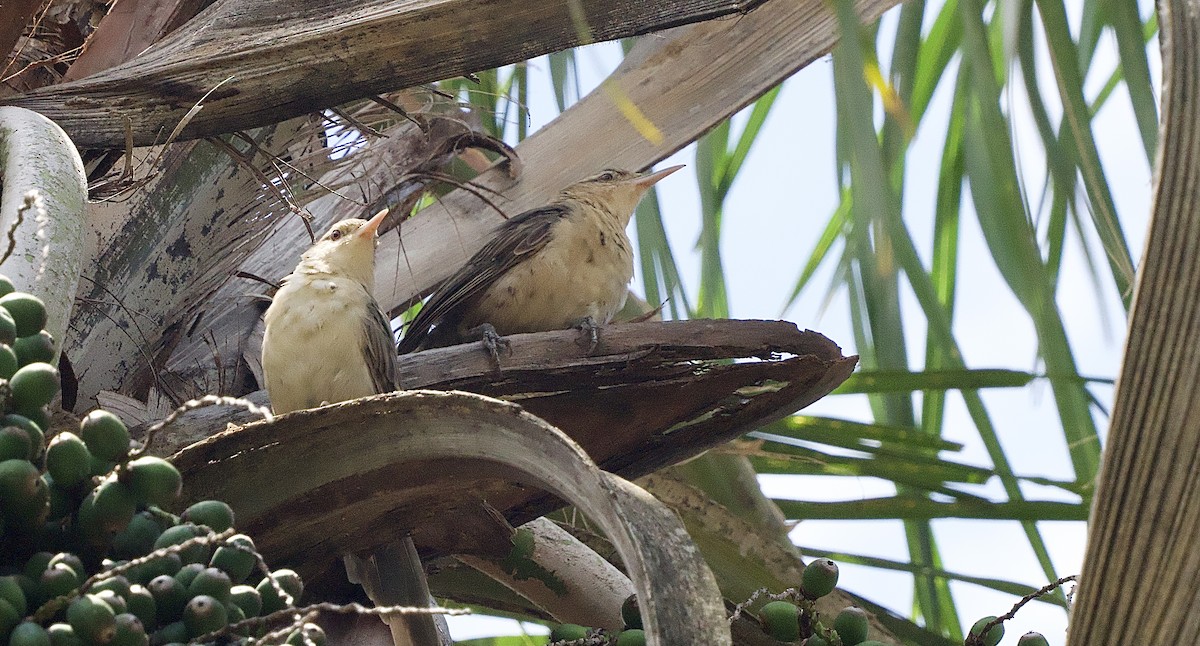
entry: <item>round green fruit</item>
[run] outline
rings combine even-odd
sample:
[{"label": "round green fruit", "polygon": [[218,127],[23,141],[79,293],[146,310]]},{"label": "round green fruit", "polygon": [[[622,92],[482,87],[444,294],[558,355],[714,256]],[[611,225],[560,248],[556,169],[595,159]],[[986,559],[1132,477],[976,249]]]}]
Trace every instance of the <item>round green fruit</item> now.
[{"label": "round green fruit", "polygon": [[[28,417],[17,414],[7,414],[0,418],[0,426],[16,426],[26,430],[35,441],[40,438],[44,439],[44,435],[42,427]],[[40,453],[42,447],[35,447],[36,452]]]},{"label": "round green fruit", "polygon": [[9,344],[0,343],[0,378],[7,380],[11,378],[16,372],[20,365],[18,356],[13,348]]},{"label": "round green fruit", "polygon": [[855,646],[866,640],[869,628],[868,617],[862,609],[855,607],[847,607],[838,614],[834,622],[834,629],[842,641],[844,646]]},{"label": "round green fruit", "polygon": [[151,580],[146,587],[155,600],[157,624],[165,626],[179,619],[188,600],[187,591],[172,575],[161,575]]},{"label": "round green fruit", "polygon": [[115,633],[113,639],[107,646],[148,646],[149,639],[143,624],[137,616],[127,613],[121,613],[115,617]]},{"label": "round green fruit", "polygon": [[23,429],[13,426],[6,426],[0,429],[0,461],[12,459],[27,460],[34,460],[33,446],[30,434]]},{"label": "round green fruit", "polygon": [[232,584],[229,576],[222,570],[210,567],[200,571],[188,586],[189,595],[193,597],[203,595],[211,597],[223,604],[229,601]]},{"label": "round green fruit", "polygon": [[0,508],[7,512],[11,510],[20,509],[29,498],[33,497],[36,490],[40,485],[40,474],[35,466],[25,459],[10,459],[0,462]]},{"label": "round green fruit", "polygon": [[33,609],[41,600],[37,599],[38,595],[38,582],[34,579],[22,573],[13,575],[18,585],[21,589],[27,601],[27,609]]},{"label": "round green fruit", "polygon": [[112,553],[116,559],[132,559],[146,554],[154,549],[154,544],[161,534],[160,525],[146,512],[141,512],[134,516],[124,530],[115,536],[112,543]]},{"label": "round green fruit", "polygon": [[12,605],[19,615],[24,616],[28,611],[27,599],[15,575],[0,577],[0,600],[6,601]]},{"label": "round green fruit", "polygon": [[47,483],[41,478],[37,467],[25,460],[11,459],[0,462],[0,510],[3,514],[6,522],[6,532],[11,528],[27,530],[39,526],[45,519],[49,511],[49,493]]},{"label": "round green fruit", "polygon": [[47,449],[46,458],[46,469],[53,477],[56,483],[65,488],[69,488],[81,482],[89,476],[92,456],[86,445],[80,437],[70,432],[62,432],[54,437]]},{"label": "round green fruit", "polygon": [[202,563],[189,563],[181,568],[174,576],[186,590],[205,567]]},{"label": "round green fruit", "polygon": [[153,596],[146,587],[139,584],[132,584],[126,599],[129,612],[138,617],[146,629],[152,629],[156,626],[157,618],[156,602]]},{"label": "round green fruit", "polygon": [[136,567],[131,577],[131,581],[136,579],[140,583],[146,585],[156,577],[164,575],[173,577],[181,568],[183,564],[179,554],[169,553],[163,556],[155,558]]},{"label": "round green fruit", "polygon": [[55,357],[55,345],[53,337],[47,332],[43,330],[35,334],[18,338],[11,345],[19,365],[23,366],[37,362],[52,363]]},{"label": "round green fruit", "polygon": [[829,642],[822,636],[815,633],[803,642],[803,646],[830,646]]},{"label": "round green fruit", "polygon": [[234,513],[231,507],[223,501],[215,500],[206,500],[195,503],[187,508],[181,516],[182,521],[209,527],[213,532],[220,533],[234,526]]},{"label": "round green fruit", "polygon": [[31,555],[24,565],[23,574],[30,579],[36,581],[48,567],[55,554],[50,552],[42,551]]},{"label": "round green fruit", "polygon": [[297,604],[303,590],[303,585],[298,575],[290,569],[282,569],[271,573],[269,577],[265,577],[257,584],[256,588],[262,600],[262,613],[265,615],[282,609],[288,605],[278,593],[272,581],[291,597],[291,605]]},{"label": "round green fruit", "polygon": [[0,275],[0,296],[9,294],[15,291],[15,287],[12,281],[7,276]]},{"label": "round green fruit", "polygon": [[37,362],[26,365],[18,370],[12,377],[9,382],[13,392],[13,404],[18,409],[35,409],[49,404],[59,392],[60,384],[60,377],[57,369],[46,363]]},{"label": "round green fruit", "polygon": [[587,638],[589,629],[580,625],[567,623],[557,625],[551,630],[550,637],[550,641],[571,641]]},{"label": "round green fruit", "polygon": [[101,409],[89,412],[81,421],[79,434],[92,454],[101,460],[109,462],[119,461],[127,455],[129,450],[130,437],[127,427],[116,415]]},{"label": "round green fruit", "polygon": [[110,479],[103,482],[86,496],[80,506],[77,518],[81,535],[90,545],[107,547],[116,536],[127,528],[136,510],[137,502],[131,490],[118,480]]},{"label": "round green fruit", "polygon": [[177,621],[166,625],[154,632],[151,638],[151,643],[164,645],[175,644],[182,644],[188,642],[189,638],[187,628],[182,621]]},{"label": "round green fruit", "polygon": [[102,591],[111,591],[122,597],[126,597],[130,594],[131,584],[125,576],[119,575],[103,579],[92,585],[88,591],[94,594],[97,594]]},{"label": "round green fruit", "polygon": [[284,568],[273,571],[270,575],[278,584],[286,592],[297,602],[303,593],[303,582],[297,573],[293,570]]},{"label": "round green fruit", "polygon": [[[19,407],[15,408],[16,414],[20,415],[25,417],[38,426],[39,429],[45,429],[50,427],[50,405],[40,407],[30,408]],[[39,449],[44,448],[44,437],[39,444],[43,444]]]},{"label": "round green fruit", "polygon": [[36,334],[44,328],[47,321],[47,313],[43,302],[31,294],[19,292],[12,292],[0,297],[0,307],[6,310],[11,316],[15,324],[15,334],[20,337]]},{"label": "round green fruit", "polygon": [[[189,523],[171,527],[165,530],[155,542],[154,548],[159,549],[182,544],[194,538],[206,535],[205,531]],[[177,553],[183,564],[198,563],[206,564],[209,560],[211,555],[211,547],[207,544],[195,543],[183,548]]]},{"label": "round green fruit", "polygon": [[86,570],[82,560],[78,555],[70,552],[59,552],[54,554],[48,563],[46,568],[51,568],[61,564],[70,568],[76,572],[82,579],[86,574]]},{"label": "round green fruit", "polygon": [[982,632],[985,626],[989,623],[996,620],[997,616],[986,616],[976,621],[969,631],[969,635],[976,636],[982,636],[979,643],[985,646],[996,646],[1002,639],[1005,631],[1003,623],[997,623],[988,630],[986,634]]},{"label": "round green fruit", "polygon": [[188,631],[189,637],[193,638],[219,629],[227,625],[228,613],[224,605],[217,600],[207,595],[198,595],[188,602],[183,612],[183,621]]},{"label": "round green fruit", "polygon": [[262,597],[254,587],[246,585],[236,585],[231,588],[230,595],[230,603],[240,608],[246,617],[258,616],[262,610]]},{"label": "round green fruit", "polygon": [[9,646],[51,646],[51,640],[48,631],[40,625],[32,622],[26,621],[15,627],[12,632],[8,642]]},{"label": "round green fruit", "polygon": [[839,569],[835,562],[826,558],[813,560],[803,570],[801,590],[805,597],[814,600],[827,595],[835,589],[839,576]]},{"label": "round green fruit", "polygon": [[68,623],[54,623],[48,629],[51,646],[85,646],[83,640],[77,636],[73,628]]},{"label": "round green fruit", "polygon": [[629,629],[618,634],[616,642],[616,646],[645,646],[647,642],[643,629]]},{"label": "round green fruit", "polygon": [[11,632],[21,621],[21,616],[11,604],[0,598],[0,638],[11,633]]},{"label": "round green fruit", "polygon": [[110,606],[95,595],[86,594],[73,600],[67,608],[67,620],[77,634],[85,640],[97,644],[106,644],[111,641],[115,632],[115,614]]},{"label": "round green fruit", "polygon": [[16,323],[12,316],[7,309],[0,308],[0,343],[8,345],[12,345],[17,338],[16,327]]},{"label": "round green fruit", "polygon": [[239,623],[247,618],[241,607],[231,602],[227,602],[225,605],[228,617],[228,624],[234,624]]},{"label": "round green fruit", "polygon": [[126,471],[126,477],[137,498],[146,504],[162,507],[168,506],[176,500],[181,493],[182,478],[178,470],[166,460],[151,456],[141,456],[129,462]]},{"label": "round green fruit", "polygon": [[213,554],[210,565],[225,572],[234,584],[245,582],[257,564],[254,544],[248,536],[239,534],[230,537],[225,545],[218,547]]},{"label": "round green fruit", "polygon": [[1049,646],[1048,640],[1041,634],[1036,632],[1031,631],[1022,636],[1018,641],[1016,646]]},{"label": "round green fruit", "polygon": [[110,606],[114,613],[117,615],[128,612],[128,608],[127,603],[123,597],[110,590],[104,590],[94,594]]},{"label": "round green fruit", "polygon": [[800,637],[799,620],[799,607],[787,601],[777,600],[765,604],[759,612],[759,617],[763,624],[766,632],[776,640],[786,642],[796,641]]},{"label": "round green fruit", "polygon": [[135,513],[137,506],[137,502],[132,491],[119,480],[112,479],[104,481],[94,489],[96,511],[107,519],[109,524],[117,528],[115,533],[125,529]]},{"label": "round green fruit", "polygon": [[83,576],[67,565],[62,563],[57,563],[47,568],[41,575],[39,581],[40,596],[44,599],[51,599],[62,596],[67,596],[77,589],[83,582]]}]

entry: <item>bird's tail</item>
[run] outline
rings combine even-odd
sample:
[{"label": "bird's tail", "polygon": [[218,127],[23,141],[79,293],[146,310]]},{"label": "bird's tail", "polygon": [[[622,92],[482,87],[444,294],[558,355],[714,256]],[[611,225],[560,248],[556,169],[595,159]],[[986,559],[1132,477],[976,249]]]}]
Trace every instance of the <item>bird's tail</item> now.
[{"label": "bird's tail", "polygon": [[[376,606],[428,607],[434,605],[426,581],[424,571],[412,540],[405,538],[398,542],[387,544],[365,555],[346,554],[344,560],[350,582],[361,584]],[[452,642],[443,616],[425,613],[419,614],[385,616],[383,621],[389,625],[395,646],[449,646]]]}]

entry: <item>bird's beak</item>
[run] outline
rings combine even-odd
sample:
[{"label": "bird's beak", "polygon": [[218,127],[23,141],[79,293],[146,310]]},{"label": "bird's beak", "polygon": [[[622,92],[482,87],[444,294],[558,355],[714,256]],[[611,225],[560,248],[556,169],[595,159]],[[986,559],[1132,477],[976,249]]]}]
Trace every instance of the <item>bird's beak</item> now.
[{"label": "bird's beak", "polygon": [[376,214],[363,226],[358,230],[357,235],[363,237],[374,238],[379,227],[389,213],[389,209],[385,208]]},{"label": "bird's beak", "polygon": [[643,191],[647,190],[655,184],[669,175],[683,168],[685,165],[676,165],[659,171],[648,174],[633,180],[633,184]]}]

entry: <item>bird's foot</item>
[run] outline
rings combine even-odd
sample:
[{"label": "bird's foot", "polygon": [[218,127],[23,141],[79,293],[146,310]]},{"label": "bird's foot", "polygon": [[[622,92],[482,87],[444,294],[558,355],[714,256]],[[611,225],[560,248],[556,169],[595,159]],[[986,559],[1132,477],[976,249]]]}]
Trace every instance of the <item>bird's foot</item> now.
[{"label": "bird's foot", "polygon": [[497,371],[501,368],[500,355],[499,351],[502,347],[508,355],[512,354],[511,343],[506,339],[499,335],[494,326],[489,323],[484,323],[466,332],[469,337],[479,339],[483,347],[489,354]]},{"label": "bird's foot", "polygon": [[580,345],[585,347],[588,355],[591,355],[595,350],[599,341],[599,333],[600,327],[592,316],[588,316],[584,318],[573,327],[582,331],[583,333],[578,341]]}]

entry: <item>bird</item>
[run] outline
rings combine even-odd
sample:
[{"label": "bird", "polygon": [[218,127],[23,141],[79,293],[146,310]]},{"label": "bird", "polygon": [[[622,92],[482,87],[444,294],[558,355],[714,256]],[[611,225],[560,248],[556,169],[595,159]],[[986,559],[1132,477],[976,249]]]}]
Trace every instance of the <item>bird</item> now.
[{"label": "bird", "polygon": [[[283,282],[264,315],[265,331],[262,347],[262,370],[270,404],[276,415],[395,390],[397,358],[391,328],[373,296],[376,239],[378,229],[388,214],[386,208],[369,219],[346,219],[335,224],[301,256],[298,266]],[[428,606],[432,602],[418,554],[410,537],[381,546],[365,556],[349,554],[344,558],[351,581],[361,584],[378,606]],[[387,620],[396,646],[450,643],[439,624],[430,614],[392,615]]]},{"label": "bird", "polygon": [[598,342],[598,326],[608,323],[623,306],[633,274],[633,250],[625,230],[637,204],[653,185],[681,168],[679,164],[653,173],[608,169],[564,188],[551,203],[521,213],[500,223],[490,240],[432,294],[409,324],[396,349],[399,354],[463,343],[481,337],[498,366],[497,344],[505,345],[502,335],[580,328],[587,334],[590,351]]}]

